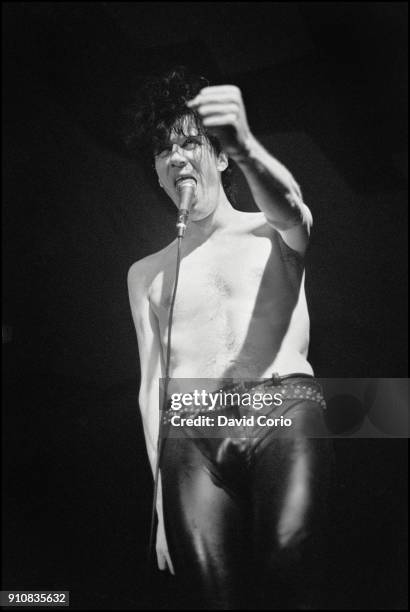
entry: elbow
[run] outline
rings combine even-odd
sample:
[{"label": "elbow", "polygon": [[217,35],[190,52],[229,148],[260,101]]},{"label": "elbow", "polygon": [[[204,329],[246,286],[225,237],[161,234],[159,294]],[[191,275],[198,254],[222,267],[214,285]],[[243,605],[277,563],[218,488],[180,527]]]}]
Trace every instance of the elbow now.
[{"label": "elbow", "polygon": [[285,231],[301,226],[305,228],[308,234],[313,224],[313,221],[311,213],[307,206],[303,204],[292,204],[291,209],[285,219],[280,219],[270,220],[270,223],[279,231]]},{"label": "elbow", "polygon": [[310,210],[306,205],[302,203],[301,218],[301,222],[302,224],[307,230],[310,234],[311,229],[313,225],[313,219],[312,214]]},{"label": "elbow", "polygon": [[289,229],[298,225],[303,225],[309,232],[313,224],[313,220],[311,212],[307,205],[303,203],[303,198],[301,190],[298,184],[293,178],[292,180],[292,184],[286,198],[290,207]]}]

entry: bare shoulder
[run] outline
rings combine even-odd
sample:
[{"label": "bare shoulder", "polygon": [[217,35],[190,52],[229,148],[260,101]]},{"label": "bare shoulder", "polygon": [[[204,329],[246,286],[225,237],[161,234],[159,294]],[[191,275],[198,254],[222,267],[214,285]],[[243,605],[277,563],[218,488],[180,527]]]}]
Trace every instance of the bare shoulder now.
[{"label": "bare shoulder", "polygon": [[260,212],[248,213],[250,212],[240,212],[238,217],[237,226],[238,231],[242,231],[248,234],[253,234],[263,236],[271,236],[275,231],[273,227],[269,224],[264,213]]},{"label": "bare shoulder", "polygon": [[134,262],[129,268],[127,276],[127,281],[130,297],[137,298],[148,294],[149,288],[154,278],[163,267],[168,257],[174,243],[174,242],[163,249]]},{"label": "bare shoulder", "polygon": [[[238,231],[244,234],[251,235],[261,238],[267,238],[276,242],[279,241],[280,246],[285,248],[290,255],[294,254],[300,257],[304,256],[308,243],[311,223],[308,217],[306,223],[303,223],[286,230],[280,230],[268,221],[264,213],[241,213],[241,217],[238,218]],[[309,208],[306,214],[310,213]]]},{"label": "bare shoulder", "polygon": [[243,213],[249,217],[245,223],[247,230],[255,235],[267,237],[273,239],[280,239],[290,250],[295,252],[300,256],[304,256],[308,245],[312,223],[312,216],[308,207],[304,204],[302,222],[287,229],[280,229],[268,221],[264,213]]}]

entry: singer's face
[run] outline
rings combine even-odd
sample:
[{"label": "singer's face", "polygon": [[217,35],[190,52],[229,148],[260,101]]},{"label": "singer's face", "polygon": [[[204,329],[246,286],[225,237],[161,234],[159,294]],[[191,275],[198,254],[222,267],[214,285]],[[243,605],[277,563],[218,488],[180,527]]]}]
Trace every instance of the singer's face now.
[{"label": "singer's face", "polygon": [[226,159],[223,155],[217,156],[205,136],[201,135],[192,117],[186,116],[183,123],[183,132],[171,131],[170,138],[159,147],[155,155],[155,166],[158,177],[160,183],[175,205],[179,207],[180,196],[177,187],[177,181],[184,177],[194,178],[196,182],[196,191],[190,215],[191,221],[198,221],[206,217],[215,210],[222,187],[221,182],[221,172],[226,166]]}]

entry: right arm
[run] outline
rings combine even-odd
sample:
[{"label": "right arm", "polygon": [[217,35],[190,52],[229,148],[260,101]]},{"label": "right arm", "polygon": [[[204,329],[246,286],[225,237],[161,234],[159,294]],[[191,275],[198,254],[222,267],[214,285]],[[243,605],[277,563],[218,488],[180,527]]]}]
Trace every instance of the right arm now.
[{"label": "right arm", "polygon": [[[128,272],[128,289],[130,305],[138,342],[141,374],[141,381],[139,395],[139,403],[148,457],[153,475],[155,475],[157,456],[157,446],[159,430],[159,380],[163,375],[163,366],[158,321],[150,305],[148,294],[149,277],[147,267],[140,262],[135,262]],[[156,549],[159,569],[164,569],[168,566],[169,570],[174,573],[172,562],[168,550],[165,533],[162,499],[162,482],[159,474],[156,509],[158,517],[157,542]]]}]

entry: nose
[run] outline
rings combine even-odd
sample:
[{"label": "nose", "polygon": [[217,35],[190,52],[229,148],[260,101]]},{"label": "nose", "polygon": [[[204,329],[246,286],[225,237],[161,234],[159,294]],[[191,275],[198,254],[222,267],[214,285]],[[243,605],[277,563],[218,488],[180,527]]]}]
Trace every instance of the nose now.
[{"label": "nose", "polygon": [[182,167],[186,165],[187,161],[185,158],[182,148],[177,145],[179,144],[174,143],[172,147],[171,155],[170,160],[172,165],[179,167]]}]

